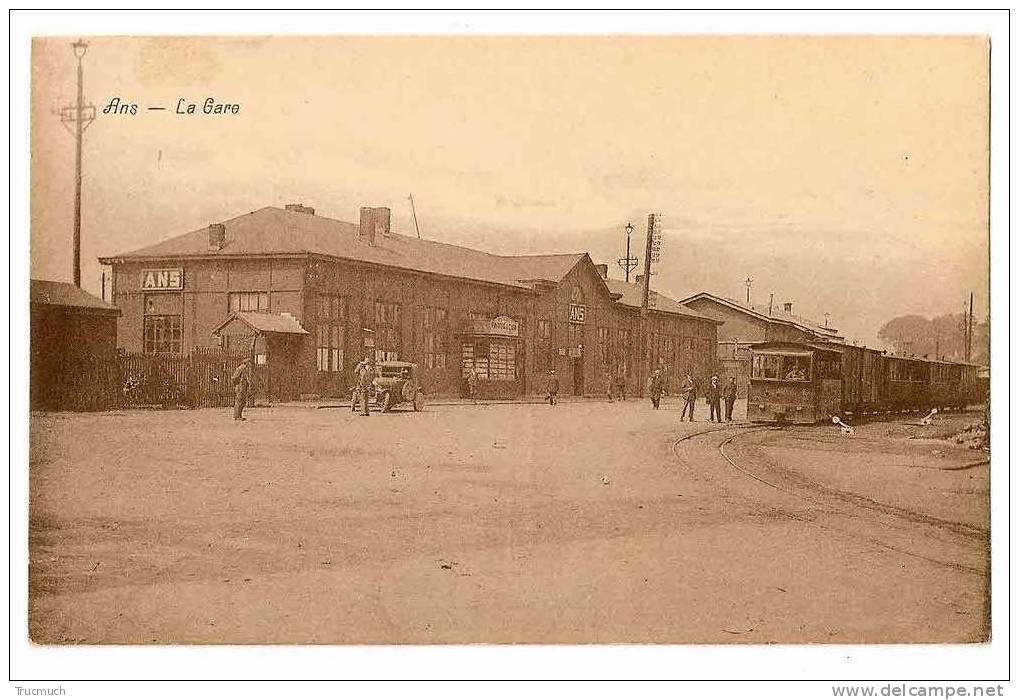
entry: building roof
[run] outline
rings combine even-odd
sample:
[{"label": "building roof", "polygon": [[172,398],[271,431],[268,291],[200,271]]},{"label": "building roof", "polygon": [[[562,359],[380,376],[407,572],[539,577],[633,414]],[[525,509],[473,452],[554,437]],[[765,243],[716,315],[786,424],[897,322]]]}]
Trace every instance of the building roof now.
[{"label": "building roof", "polygon": [[[679,302],[653,290],[649,290],[649,306],[652,310],[676,314],[716,323],[720,322],[704,314],[698,312]],[[640,308],[643,300],[643,286],[615,279],[605,278],[605,282],[611,293],[622,295],[617,302],[631,307]]]},{"label": "building roof", "polygon": [[295,317],[288,313],[242,312],[233,313],[213,330],[213,335],[217,334],[230,323],[236,320],[241,322],[260,333],[278,333],[307,335],[308,331],[303,328]]},{"label": "building roof", "polygon": [[228,257],[245,255],[316,254],[412,270],[499,284],[529,290],[540,280],[560,281],[587,253],[525,256],[500,256],[469,248],[394,233],[376,234],[374,246],[359,239],[359,225],[314,214],[271,207],[266,207],[225,221],[225,245],[220,249],[210,249],[208,226],[146,247],[99,259],[106,264],[115,261],[191,257]]},{"label": "building roof", "polygon": [[824,339],[834,341],[839,341],[844,339],[834,327],[827,327],[804,317],[793,314],[780,307],[774,307],[770,310],[757,307],[753,305],[747,305],[741,302],[702,291],[684,299],[679,302],[685,304],[702,299],[707,299],[767,322],[793,326]]},{"label": "building roof", "polygon": [[66,307],[89,313],[120,315],[120,309],[70,283],[46,280],[31,279],[30,284],[30,303],[40,305]]}]

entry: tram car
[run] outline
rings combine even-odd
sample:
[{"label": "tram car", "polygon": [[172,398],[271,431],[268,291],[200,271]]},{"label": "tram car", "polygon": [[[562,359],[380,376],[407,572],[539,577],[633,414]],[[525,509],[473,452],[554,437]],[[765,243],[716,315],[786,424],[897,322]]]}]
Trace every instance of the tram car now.
[{"label": "tram car", "polygon": [[838,414],[842,401],[842,349],[835,345],[777,342],[752,344],[751,373],[748,394],[748,420],[758,422],[814,423]]},{"label": "tram car", "polygon": [[833,343],[762,342],[753,344],[748,399],[748,420],[758,422],[813,423],[820,421],[828,422],[835,415],[859,416],[867,413],[960,409],[981,401],[976,365],[910,357],[892,356],[865,347]]}]

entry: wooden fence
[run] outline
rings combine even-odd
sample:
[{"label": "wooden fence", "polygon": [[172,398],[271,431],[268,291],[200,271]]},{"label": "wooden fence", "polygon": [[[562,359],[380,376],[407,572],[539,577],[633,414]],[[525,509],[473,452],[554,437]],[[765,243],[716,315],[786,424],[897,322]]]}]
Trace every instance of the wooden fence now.
[{"label": "wooden fence", "polygon": [[[231,355],[221,352],[196,352],[185,356],[157,355],[130,353],[87,358],[50,370],[49,383],[53,388],[39,397],[33,396],[33,408],[51,410],[92,411],[120,408],[193,408],[227,406],[233,403],[234,391],[230,378],[237,365],[244,359],[244,355]],[[252,396],[265,396],[269,379],[264,367],[257,367],[253,373]]]}]

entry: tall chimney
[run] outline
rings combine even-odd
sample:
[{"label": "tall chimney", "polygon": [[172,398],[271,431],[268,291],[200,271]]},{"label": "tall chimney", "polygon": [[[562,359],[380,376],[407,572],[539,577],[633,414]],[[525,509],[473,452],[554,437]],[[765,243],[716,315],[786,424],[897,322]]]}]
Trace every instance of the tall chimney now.
[{"label": "tall chimney", "polygon": [[375,238],[375,210],[371,207],[360,207],[359,230],[359,237],[361,241],[374,246]]},{"label": "tall chimney", "polygon": [[374,224],[376,232],[387,236],[390,232],[390,227],[391,211],[389,207],[374,207],[373,210]]},{"label": "tall chimney", "polygon": [[209,246],[210,250],[221,250],[225,245],[225,224],[221,223],[209,224]]},{"label": "tall chimney", "polygon": [[792,306],[793,306],[792,302],[785,302],[783,305],[784,310],[787,314],[792,312]]}]

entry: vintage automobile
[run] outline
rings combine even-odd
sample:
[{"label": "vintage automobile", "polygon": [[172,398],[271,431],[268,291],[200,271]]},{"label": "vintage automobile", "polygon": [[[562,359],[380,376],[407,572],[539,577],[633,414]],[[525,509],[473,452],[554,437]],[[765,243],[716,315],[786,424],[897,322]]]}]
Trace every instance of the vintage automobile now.
[{"label": "vintage automobile", "polygon": [[396,405],[410,403],[415,411],[421,411],[424,406],[424,395],[418,379],[418,367],[415,363],[396,361],[381,361],[376,364],[376,377],[373,382],[375,389],[375,396],[376,402],[383,412],[387,412]]}]

